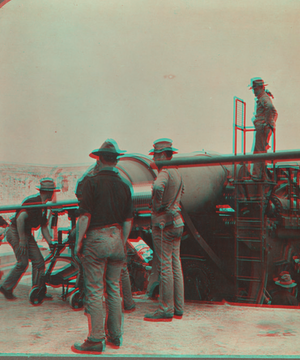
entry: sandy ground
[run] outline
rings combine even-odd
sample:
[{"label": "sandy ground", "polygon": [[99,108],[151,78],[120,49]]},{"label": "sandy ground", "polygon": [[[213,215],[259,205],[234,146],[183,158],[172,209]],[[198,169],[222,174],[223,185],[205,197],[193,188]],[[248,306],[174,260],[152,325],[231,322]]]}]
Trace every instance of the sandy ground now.
[{"label": "sandy ground", "polygon": [[[266,355],[273,356],[281,356],[288,355],[297,358],[300,354],[299,328],[300,320],[300,311],[296,309],[267,308],[242,306],[187,303],[185,309],[185,313],[182,319],[175,319],[171,322],[145,322],[142,315],[156,308],[157,302],[148,299],[144,296],[135,296],[137,307],[135,312],[124,314],[124,325],[123,344],[118,350],[107,345],[103,355],[116,357],[139,356],[161,357],[168,356],[233,356],[245,355],[252,356]],[[48,292],[54,296],[52,301],[46,301],[39,306],[32,306],[28,300],[29,285],[23,282],[19,284],[15,291],[18,301],[7,301],[0,293],[0,309],[1,319],[0,342],[1,355],[63,355],[80,356],[72,352],[71,345],[77,341],[82,341],[86,338],[88,329],[87,320],[83,311],[72,310],[68,302],[63,302],[60,297],[60,289],[49,288]]]}]

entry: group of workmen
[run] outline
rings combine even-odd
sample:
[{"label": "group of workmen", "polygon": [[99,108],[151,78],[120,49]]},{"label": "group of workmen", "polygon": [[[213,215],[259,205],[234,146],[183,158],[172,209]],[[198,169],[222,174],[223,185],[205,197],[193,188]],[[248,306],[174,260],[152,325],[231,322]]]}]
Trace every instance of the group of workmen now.
[{"label": "group of workmen", "polygon": [[[128,272],[126,264],[126,242],[131,231],[133,219],[133,206],[131,185],[121,177],[116,167],[119,158],[124,154],[113,139],[109,139],[102,144],[100,148],[92,152],[90,156],[97,159],[96,165],[90,175],[85,177],[81,185],[78,219],[76,225],[76,238],[74,252],[82,264],[84,283],[84,304],[89,323],[90,334],[83,343],[75,343],[72,349],[76,352],[101,353],[107,343],[117,347],[121,346],[122,305],[120,293],[121,272]],[[180,243],[184,225],[180,210],[180,202],[184,187],[181,175],[177,169],[161,169],[158,162],[162,160],[171,160],[176,150],[169,139],[156,140],[150,152],[158,166],[158,175],[153,185],[152,208],[152,231],[154,247],[158,262],[158,270],[161,277],[159,284],[159,308],[153,313],[145,314],[145,321],[170,321],[174,316],[182,317],[184,307],[184,298],[183,277],[180,258]],[[1,284],[0,291],[8,300],[15,300],[13,291],[27,267],[29,259],[32,263],[32,285],[40,287],[46,286],[43,282],[45,267],[44,259],[31,231],[41,226],[42,233],[50,248],[54,245],[48,229],[46,208],[21,209],[17,211],[6,233],[6,238],[14,250],[17,261],[15,266]],[[45,178],[40,181],[39,194],[26,199],[23,205],[38,204],[45,204],[52,199],[57,189],[53,179]],[[103,300],[104,287],[106,294],[107,317],[103,308]],[[126,306],[128,310],[135,308],[134,302]],[[45,298],[50,296],[44,291]],[[103,325],[106,318],[106,326]]]},{"label": "group of workmen", "polygon": [[[116,167],[119,158],[124,154],[113,139],[109,139],[102,144],[100,148],[92,152],[90,156],[97,159],[96,165],[82,183],[80,191],[79,216],[76,225],[76,238],[74,251],[83,266],[85,311],[88,317],[90,333],[84,343],[75,343],[72,348],[74,352],[93,353],[101,353],[107,343],[117,347],[121,346],[122,305],[120,293],[120,279],[128,274],[126,263],[126,242],[131,231],[133,220],[133,207],[131,187],[120,175]],[[182,177],[176,168],[162,168],[159,162],[171,160],[175,150],[170,139],[160,139],[155,142],[150,152],[159,172],[153,185],[152,200],[152,234],[155,254],[158,260],[159,284],[159,306],[154,313],[146,314],[144,319],[151,321],[171,321],[173,317],[182,317],[184,310],[184,288],[180,254],[180,244],[184,226],[180,204],[184,188]],[[27,267],[30,258],[32,264],[32,286],[44,286],[43,277],[45,270],[45,262],[31,231],[40,226],[44,237],[51,248],[53,244],[47,225],[46,207],[42,209],[24,209],[18,210],[6,233],[7,240],[13,248],[17,261],[16,265],[1,284],[0,291],[9,301],[15,298],[13,291]],[[255,153],[266,152],[270,135],[275,126],[277,114],[262,79],[253,79],[251,86],[256,97],[256,114],[254,123],[256,131]],[[45,204],[52,199],[57,189],[53,179],[48,178],[40,180],[39,194],[28,198],[23,204]],[[287,288],[295,287],[294,283],[286,274],[282,274],[281,278],[277,280],[279,286]],[[253,169],[253,178],[262,179],[264,175],[264,165],[258,162]],[[106,294],[107,315],[103,309],[103,300],[104,287]],[[133,310],[136,304],[132,303],[126,306],[128,310]]]}]

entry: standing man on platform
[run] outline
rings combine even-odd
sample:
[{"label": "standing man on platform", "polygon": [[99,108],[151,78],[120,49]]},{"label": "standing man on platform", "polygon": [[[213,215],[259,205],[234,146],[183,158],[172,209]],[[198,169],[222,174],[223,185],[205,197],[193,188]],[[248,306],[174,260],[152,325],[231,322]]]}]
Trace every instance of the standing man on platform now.
[{"label": "standing man on platform", "polygon": [[105,316],[103,309],[103,293],[105,287],[107,295],[106,301],[108,313],[106,319],[107,341],[118,348],[121,343],[121,332],[122,318],[120,288],[120,275],[126,258],[125,253],[125,243],[131,230],[133,207],[130,187],[120,176],[118,171],[115,167],[119,157],[125,153],[119,151],[115,140],[108,139],[99,149],[92,152],[91,157],[97,156],[99,158],[98,165],[99,170],[95,175],[87,177],[83,186],[80,204],[80,214],[77,224],[75,248],[75,254],[79,254],[83,267],[84,278],[85,310],[88,317],[90,334],[83,344],[77,343],[71,349],[76,352],[100,353],[104,350],[106,333],[103,323]]},{"label": "standing man on platform", "polygon": [[[269,146],[269,141],[273,130],[274,133],[276,121],[278,116],[277,112],[270,98],[270,97],[274,98],[270,91],[266,90],[265,87],[267,86],[262,79],[258,78],[252,79],[250,90],[252,89],[256,98],[256,109],[255,114],[254,125],[256,130],[255,141],[254,154],[262,153],[266,153]],[[258,180],[256,181],[264,180],[266,175],[265,162],[263,161],[254,162],[252,176],[253,180]]]},{"label": "standing man on platform", "polygon": [[[28,266],[28,261],[31,260],[32,266],[32,286],[41,286],[45,270],[45,262],[40,250],[32,234],[32,230],[41,226],[42,233],[50,248],[53,244],[47,225],[46,208],[24,209],[18,210],[9,228],[6,233],[6,237],[13,249],[17,260],[16,264],[2,284],[0,288],[0,292],[9,300],[14,300],[13,290]],[[60,191],[56,189],[54,181],[50,178],[40,180],[39,195],[31,196],[24,201],[22,205],[31,205],[44,204],[52,200],[55,191]],[[48,297],[46,293],[44,297]]]},{"label": "standing man on platform", "polygon": [[158,175],[153,185],[152,206],[152,232],[155,254],[158,260],[158,271],[160,276],[159,287],[159,308],[153,313],[145,315],[144,319],[148,321],[171,321],[174,315],[182,317],[184,309],[184,293],[183,276],[180,255],[180,244],[184,226],[184,223],[181,215],[180,200],[183,193],[184,186],[182,178],[177,169],[171,168],[161,169],[158,162],[162,161],[171,160],[173,155],[177,151],[172,146],[172,140],[168,139],[160,139],[154,142],[154,149],[150,150],[150,155],[152,155],[158,170]]}]

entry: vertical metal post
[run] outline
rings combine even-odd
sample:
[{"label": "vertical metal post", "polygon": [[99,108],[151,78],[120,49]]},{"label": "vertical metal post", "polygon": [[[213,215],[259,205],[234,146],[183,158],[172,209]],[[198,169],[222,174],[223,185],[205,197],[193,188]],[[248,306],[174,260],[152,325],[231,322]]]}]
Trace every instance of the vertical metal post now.
[{"label": "vertical metal post", "polygon": [[243,133],[244,135],[244,156],[246,153],[246,104],[247,103],[243,102],[244,106],[243,105],[244,119]]},{"label": "vertical metal post", "polygon": [[235,274],[234,279],[235,295],[237,303],[238,301],[239,291],[238,293],[239,287],[238,280],[239,270],[238,251],[239,251],[238,246],[238,224],[239,204],[239,200],[238,202],[239,195],[238,191],[239,187],[235,184],[235,229],[234,227],[235,235],[234,233],[235,239],[235,245],[234,249],[235,255],[234,253],[235,259]]},{"label": "vertical metal post", "polygon": [[[297,178],[296,183],[297,189],[299,189],[300,183],[299,181],[300,177],[300,173],[298,170],[297,172]],[[299,210],[299,198],[297,195],[296,205],[296,209]]]},{"label": "vertical metal post", "polygon": [[235,140],[234,138],[235,142],[234,154],[237,155],[237,99],[235,99]]},{"label": "vertical metal post", "polygon": [[[234,154],[236,157],[237,153],[237,100],[235,97],[234,108],[235,121],[234,128]],[[236,165],[234,162],[234,171],[233,176],[234,174],[234,181],[236,178]]]}]

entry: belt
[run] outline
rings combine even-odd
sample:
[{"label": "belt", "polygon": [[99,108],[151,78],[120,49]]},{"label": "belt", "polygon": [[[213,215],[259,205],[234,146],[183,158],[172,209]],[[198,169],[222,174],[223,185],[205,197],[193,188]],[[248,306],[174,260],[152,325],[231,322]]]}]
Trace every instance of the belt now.
[{"label": "belt", "polygon": [[103,226],[93,226],[88,229],[88,231],[99,230],[112,228],[117,227],[121,228],[121,225],[117,223],[115,224],[111,224]]}]

